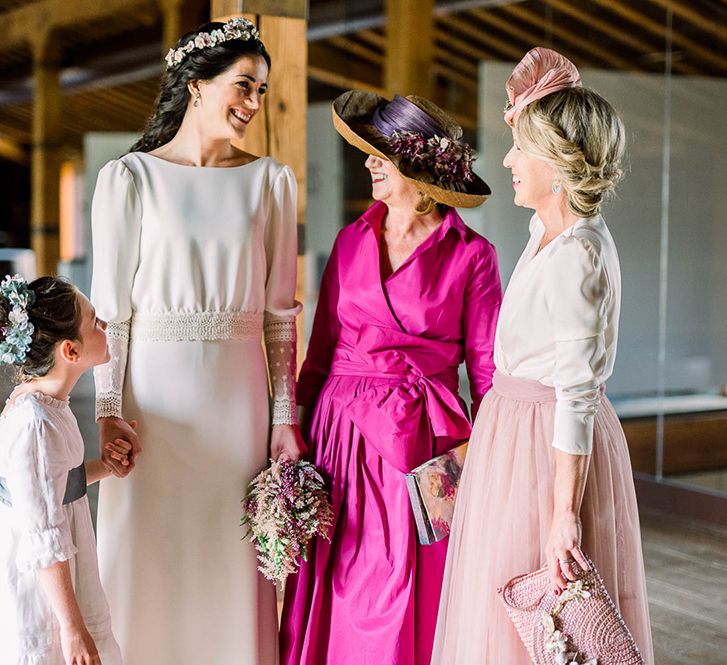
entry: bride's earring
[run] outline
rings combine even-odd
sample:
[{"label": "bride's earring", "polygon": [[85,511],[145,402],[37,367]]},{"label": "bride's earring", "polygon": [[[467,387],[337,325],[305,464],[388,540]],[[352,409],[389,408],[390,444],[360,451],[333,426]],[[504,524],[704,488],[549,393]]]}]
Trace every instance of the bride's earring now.
[{"label": "bride's earring", "polygon": [[200,92],[196,92],[195,95],[195,101],[193,102],[193,106],[195,107],[199,107],[201,97],[201,93]]},{"label": "bride's earring", "polygon": [[562,187],[561,183],[555,180],[554,180],[551,187],[553,195],[557,195],[561,192],[562,188]]}]

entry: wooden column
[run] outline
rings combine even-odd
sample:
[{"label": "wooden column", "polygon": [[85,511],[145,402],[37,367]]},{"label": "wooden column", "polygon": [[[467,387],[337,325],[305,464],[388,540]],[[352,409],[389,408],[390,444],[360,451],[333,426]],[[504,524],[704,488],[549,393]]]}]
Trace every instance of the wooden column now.
[{"label": "wooden column", "polygon": [[434,33],[433,18],[434,4],[433,0],[386,0],[386,57],[384,65],[384,85],[389,95],[398,94],[404,95],[413,94],[431,98],[433,89],[433,67]]},{"label": "wooden column", "polygon": [[[245,136],[239,147],[253,154],[270,156],[292,168],[298,184],[298,202],[297,209],[299,248],[298,275],[298,300],[303,301],[304,281],[304,235],[306,192],[306,131],[307,91],[307,0],[211,0],[211,14],[214,20],[226,20],[234,16],[243,16],[255,22],[273,63],[268,81],[268,91],[264,97],[263,106],[247,129]],[[302,339],[302,315],[299,320],[299,339]]]},{"label": "wooden column", "polygon": [[162,13],[163,23],[162,46],[163,56],[171,48],[173,48],[181,36],[193,30],[198,26],[202,2],[201,0],[159,0],[159,6]]},{"label": "wooden column", "polygon": [[31,244],[36,254],[38,275],[56,274],[60,253],[60,190],[61,128],[60,45],[50,32],[37,33],[33,44],[33,83],[34,87],[32,129],[33,143],[31,165]]}]

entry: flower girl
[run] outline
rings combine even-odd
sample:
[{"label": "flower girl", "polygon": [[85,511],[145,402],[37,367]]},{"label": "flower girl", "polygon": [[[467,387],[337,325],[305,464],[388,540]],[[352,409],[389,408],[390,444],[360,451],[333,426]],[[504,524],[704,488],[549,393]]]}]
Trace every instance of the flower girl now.
[{"label": "flower girl", "polygon": [[[108,605],[99,579],[94,536],[85,486],[110,474],[99,459],[83,464],[84,448],[81,435],[68,403],[69,393],[85,370],[109,360],[104,321],[98,319],[91,303],[72,284],[53,277],[42,277],[28,284],[21,276],[7,277],[0,285],[0,364],[15,366],[20,380],[0,417],[0,618],[0,662],[6,665],[121,665],[121,653],[112,632]],[[125,466],[132,464],[128,458],[129,444],[120,440],[107,444],[112,457]]]}]

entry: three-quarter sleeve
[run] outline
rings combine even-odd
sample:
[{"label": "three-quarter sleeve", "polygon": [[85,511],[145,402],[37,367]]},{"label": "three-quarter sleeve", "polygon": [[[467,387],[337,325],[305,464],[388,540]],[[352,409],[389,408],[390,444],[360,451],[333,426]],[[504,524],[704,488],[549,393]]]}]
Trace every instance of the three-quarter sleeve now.
[{"label": "three-quarter sleeve", "polygon": [[557,400],[556,404],[553,446],[565,452],[579,455],[590,454],[592,450],[594,421],[600,400],[600,390],[607,362],[605,338],[607,299],[611,297],[607,276],[597,253],[589,240],[575,236],[564,238],[554,250],[545,273],[547,301],[550,314],[555,344],[555,363],[553,381]]},{"label": "three-quarter sleeve", "polygon": [[305,359],[298,378],[297,393],[297,400],[300,405],[308,407],[314,406],[323,385],[327,379],[340,331],[340,323],[338,313],[338,304],[340,288],[339,275],[339,235],[335,242],[323,273],[311,335]]},{"label": "three-quarter sleeve", "polygon": [[99,173],[92,204],[93,275],[91,299],[96,308],[98,316],[108,322],[107,335],[111,358],[109,362],[93,369],[96,388],[96,418],[122,415],[122,394],[128,351],[130,322],[132,315],[132,302],[131,298],[134,276],[138,266],[141,229],[141,203],[132,174],[121,160],[115,160],[108,163]]},{"label": "three-quarter sleeve", "polygon": [[273,396],[272,413],[272,425],[297,423],[296,410],[295,385],[297,340],[295,319],[302,307],[295,299],[297,276],[297,219],[296,208],[297,188],[294,175],[288,167],[283,167],[273,183],[270,215],[265,228],[266,276],[264,334],[268,367]]},{"label": "three-quarter sleeve", "polygon": [[472,401],[472,418],[474,422],[482,398],[491,387],[495,368],[494,359],[494,341],[498,315],[502,299],[502,290],[495,247],[488,245],[476,258],[476,262],[465,288],[463,314],[463,337],[465,352],[465,360],[470,386]]},{"label": "three-quarter sleeve", "polygon": [[77,551],[72,539],[71,527],[67,519],[63,504],[69,468],[68,459],[58,452],[64,450],[66,444],[58,439],[61,435],[42,421],[32,420],[21,427],[18,433],[5,443],[10,447],[6,454],[7,464],[6,484],[12,499],[14,522],[20,534],[16,559],[16,564],[19,570],[25,571],[48,567],[56,563],[71,559]]}]

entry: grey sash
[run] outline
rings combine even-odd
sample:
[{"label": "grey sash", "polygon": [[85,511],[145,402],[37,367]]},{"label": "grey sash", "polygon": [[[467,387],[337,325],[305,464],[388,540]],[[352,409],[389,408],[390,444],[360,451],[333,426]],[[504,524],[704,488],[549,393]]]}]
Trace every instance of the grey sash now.
[{"label": "grey sash", "polygon": [[[63,500],[64,505],[70,504],[86,495],[87,489],[87,480],[86,476],[85,465],[83,464],[69,471],[68,474],[66,488]],[[0,503],[10,507],[12,506],[11,497],[5,479],[0,476]]]}]

